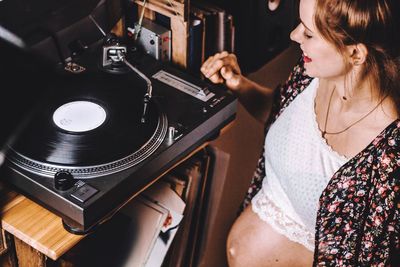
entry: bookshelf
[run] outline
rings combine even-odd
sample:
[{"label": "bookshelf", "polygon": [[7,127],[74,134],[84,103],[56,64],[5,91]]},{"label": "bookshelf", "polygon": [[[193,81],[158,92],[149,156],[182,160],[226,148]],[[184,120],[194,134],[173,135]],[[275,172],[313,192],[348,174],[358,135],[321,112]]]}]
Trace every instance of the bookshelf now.
[{"label": "bookshelf", "polygon": [[[145,17],[154,21],[156,12],[161,14],[170,18],[171,25],[172,41],[172,62],[178,66],[185,68],[187,67],[188,59],[188,34],[189,30],[188,26],[189,16],[189,0],[147,0],[146,5]],[[139,8],[138,9],[139,15],[144,5],[144,0],[133,0],[133,2],[137,4]]]}]

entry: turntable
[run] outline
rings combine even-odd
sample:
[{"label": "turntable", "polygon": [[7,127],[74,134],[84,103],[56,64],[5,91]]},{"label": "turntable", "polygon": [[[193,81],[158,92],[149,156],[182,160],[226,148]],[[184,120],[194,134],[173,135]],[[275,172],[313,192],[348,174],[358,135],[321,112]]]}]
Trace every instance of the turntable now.
[{"label": "turntable", "polygon": [[50,82],[51,92],[38,107],[18,140],[10,145],[1,177],[22,193],[61,217],[65,228],[72,233],[86,234],[108,219],[128,201],[170,169],[208,141],[218,136],[220,130],[235,118],[237,98],[223,88],[198,79],[167,64],[159,62],[148,56],[130,52],[126,46],[107,46],[98,43],[88,49],[81,55],[60,69],[60,79]]}]

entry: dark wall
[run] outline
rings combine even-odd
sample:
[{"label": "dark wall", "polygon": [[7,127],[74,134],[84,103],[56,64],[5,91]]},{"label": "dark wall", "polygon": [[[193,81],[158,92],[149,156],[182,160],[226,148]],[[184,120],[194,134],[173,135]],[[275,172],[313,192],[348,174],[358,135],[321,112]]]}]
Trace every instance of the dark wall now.
[{"label": "dark wall", "polygon": [[35,1],[23,0],[2,0],[0,4],[0,71],[1,83],[0,104],[0,151],[5,144],[17,136],[18,130],[22,129],[25,121],[39,103],[46,100],[49,85],[54,79],[61,83],[61,78],[56,73],[54,68],[56,64],[71,55],[71,51],[68,46],[73,40],[82,39],[88,44],[103,37],[92,21],[88,18],[90,14],[104,24],[105,30],[109,30],[113,24],[120,16],[120,11],[115,7],[119,0],[39,0]]},{"label": "dark wall", "polygon": [[298,15],[298,0],[281,0],[280,6],[274,11],[268,10],[268,0],[253,0],[249,1],[237,0],[209,0],[209,1],[222,7],[234,16],[235,27],[235,52],[237,56],[243,72],[246,73],[252,72],[258,69],[281,52],[290,45],[289,34],[296,24]]},{"label": "dark wall", "polygon": [[45,98],[47,84],[53,76],[53,70],[48,63],[31,52],[21,44],[20,46],[2,37],[9,33],[0,27],[0,75],[1,79],[0,106],[0,151],[5,147],[6,142],[10,142],[17,137],[18,133],[23,127],[28,117],[34,109],[38,102]]},{"label": "dark wall", "polygon": [[70,47],[73,42],[80,41],[85,45],[90,45],[104,36],[92,20],[94,20],[106,33],[111,29],[122,15],[122,0],[37,0],[33,1],[29,0],[2,0],[0,3],[0,25],[21,38],[32,49],[53,61],[59,62],[66,58],[70,57],[72,53]]}]

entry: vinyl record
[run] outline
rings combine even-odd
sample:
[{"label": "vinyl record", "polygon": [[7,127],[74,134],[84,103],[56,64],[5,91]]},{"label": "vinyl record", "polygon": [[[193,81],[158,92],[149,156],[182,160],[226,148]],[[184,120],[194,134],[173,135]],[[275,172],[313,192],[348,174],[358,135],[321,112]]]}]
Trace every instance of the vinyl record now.
[{"label": "vinyl record", "polygon": [[82,178],[96,177],[116,172],[137,164],[153,153],[162,142],[166,132],[167,120],[157,103],[152,99],[149,104],[146,115],[146,123],[141,122],[143,111],[143,97],[146,91],[145,83],[133,75],[117,75],[97,74],[93,74],[79,76],[67,83],[55,85],[54,94],[46,101],[33,117],[26,129],[11,148],[12,152],[10,156],[12,161],[27,170],[46,176],[52,176],[60,170],[68,170],[75,176]]}]

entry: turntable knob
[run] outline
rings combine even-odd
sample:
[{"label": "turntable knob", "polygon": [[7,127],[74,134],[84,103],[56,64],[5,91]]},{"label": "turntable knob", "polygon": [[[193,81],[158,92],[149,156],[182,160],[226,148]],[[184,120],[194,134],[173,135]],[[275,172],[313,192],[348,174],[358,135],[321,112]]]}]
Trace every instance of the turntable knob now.
[{"label": "turntable knob", "polygon": [[56,173],[54,177],[54,185],[56,189],[61,191],[65,191],[71,188],[74,184],[74,178],[72,174],[70,172],[66,171],[60,171]]},{"label": "turntable knob", "polygon": [[168,129],[168,137],[167,137],[169,142],[171,143],[173,142],[177,131],[175,127],[173,126],[169,126]]}]

